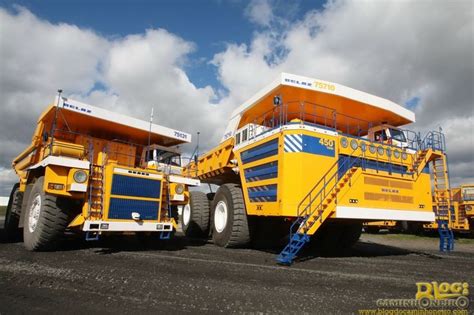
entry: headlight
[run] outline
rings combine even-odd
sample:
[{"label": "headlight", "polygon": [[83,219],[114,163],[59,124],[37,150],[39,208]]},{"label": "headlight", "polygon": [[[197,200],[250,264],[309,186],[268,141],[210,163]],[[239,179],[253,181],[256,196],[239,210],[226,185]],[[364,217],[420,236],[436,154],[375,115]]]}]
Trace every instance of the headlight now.
[{"label": "headlight", "polygon": [[343,137],[342,137],[340,141],[341,142],[341,146],[344,148],[346,148],[348,146],[348,142],[347,138]]},{"label": "headlight", "polygon": [[87,173],[85,171],[81,170],[76,170],[73,176],[74,181],[78,183],[83,183],[87,181]]},{"label": "headlight", "polygon": [[356,140],[354,139],[352,139],[351,142],[351,147],[354,151],[355,150],[358,148],[358,144]]},{"label": "headlight", "polygon": [[380,145],[377,149],[377,151],[379,155],[383,155],[384,151],[384,148],[381,146]]},{"label": "headlight", "polygon": [[185,188],[183,184],[177,184],[175,187],[175,192],[178,194],[182,194],[184,192],[184,188]]}]

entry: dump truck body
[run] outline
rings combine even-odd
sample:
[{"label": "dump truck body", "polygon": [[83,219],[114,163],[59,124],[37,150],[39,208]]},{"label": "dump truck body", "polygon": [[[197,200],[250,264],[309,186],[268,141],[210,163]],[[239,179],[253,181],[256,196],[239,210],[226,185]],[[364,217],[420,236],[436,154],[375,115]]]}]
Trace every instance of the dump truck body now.
[{"label": "dump truck body", "polygon": [[[69,99],[58,97],[53,105],[49,106],[38,120],[37,127],[32,139],[32,144],[14,160],[12,165],[20,180],[13,190],[12,195],[21,196],[21,203],[11,206],[7,214],[11,219],[6,222],[14,232],[15,224],[24,230],[25,245],[30,249],[39,250],[52,247],[63,230],[69,228],[86,232],[87,238],[96,239],[99,234],[107,232],[159,232],[166,238],[176,229],[177,208],[188,203],[189,195],[187,187],[199,185],[199,181],[182,175],[180,154],[173,146],[192,141],[189,134],[109,111]],[[41,239],[44,231],[37,231],[48,227],[44,220],[58,220],[53,233],[55,237]]]},{"label": "dump truck body", "polygon": [[[424,136],[398,128],[415,121],[414,113],[390,101],[334,83],[283,73],[279,78],[234,111],[219,146],[205,154],[187,169],[193,170],[200,180],[226,186],[211,199],[210,216],[216,222],[232,223],[238,221],[239,225],[228,232],[223,225],[220,231],[212,230],[216,244],[233,245],[248,240],[255,228],[251,227],[253,219],[277,217],[291,222],[290,241],[278,258],[281,263],[289,263],[305,243],[321,228],[333,222],[356,227],[342,233],[352,243],[363,221],[380,220],[428,222],[438,220],[449,231],[449,184],[446,160],[444,134],[433,131]],[[432,196],[430,170],[431,164],[435,190]],[[228,215],[231,211],[240,213],[233,218]],[[439,210],[433,212],[433,198]],[[240,224],[249,225],[247,229],[240,228]],[[239,207],[233,207],[231,202],[237,202]],[[247,217],[242,220],[242,211]],[[228,243],[221,241],[227,237]]]}]

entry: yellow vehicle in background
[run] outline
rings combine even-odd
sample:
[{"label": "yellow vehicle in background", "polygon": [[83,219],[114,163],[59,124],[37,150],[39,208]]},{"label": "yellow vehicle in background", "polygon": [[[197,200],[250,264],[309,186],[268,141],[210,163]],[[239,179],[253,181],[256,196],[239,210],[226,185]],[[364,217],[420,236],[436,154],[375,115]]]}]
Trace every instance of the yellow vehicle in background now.
[{"label": "yellow vehicle in background", "polygon": [[368,233],[374,233],[372,234],[378,233],[381,229],[386,229],[390,231],[398,230],[399,226],[398,222],[396,221],[371,221],[369,222],[365,222],[363,225],[364,231]]},{"label": "yellow vehicle in background", "polygon": [[[451,189],[450,193],[451,195],[451,213],[452,229],[457,232],[474,232],[474,184],[466,184],[455,188]],[[438,229],[438,222],[431,222],[422,226],[427,230],[433,230]],[[436,205],[434,205],[435,209],[436,212]]]},{"label": "yellow vehicle in background", "polygon": [[[437,220],[440,224],[440,249],[452,250],[453,240],[448,213],[450,206],[449,187],[444,134],[433,130],[422,137],[417,133],[398,128],[415,121],[414,113],[388,100],[334,83],[285,73],[278,78],[233,112],[221,143],[187,167],[187,172],[204,182],[221,186],[214,195],[200,203],[198,207],[186,207],[187,217],[210,218],[206,220],[183,222],[183,230],[189,235],[194,234],[187,230],[187,224],[194,223],[204,235],[211,234],[215,245],[226,247],[247,246],[258,233],[267,238],[281,230],[280,226],[289,226],[289,241],[276,260],[280,263],[289,265],[304,245],[316,235],[323,234],[313,242],[328,242],[328,247],[342,249],[352,246],[359,238],[364,221],[400,221],[431,222]],[[435,203],[438,210],[434,213],[429,164],[433,170]]]},{"label": "yellow vehicle in background", "polygon": [[96,240],[101,233],[117,232],[156,233],[162,238],[169,238],[176,229],[177,209],[189,203],[188,186],[198,186],[200,181],[182,175],[181,156],[175,145],[192,142],[189,134],[140,120],[59,96],[54,103],[45,110],[38,120],[31,145],[13,160],[13,167],[20,181],[13,187],[5,219],[5,230],[10,238],[18,237],[22,228],[25,247],[30,250],[51,250],[56,248],[66,229],[84,232],[87,240]]},{"label": "yellow vehicle in background", "polygon": [[452,192],[454,202],[457,202],[460,210],[460,218],[464,215],[467,219],[472,231],[474,232],[474,184],[464,184],[459,187]]}]

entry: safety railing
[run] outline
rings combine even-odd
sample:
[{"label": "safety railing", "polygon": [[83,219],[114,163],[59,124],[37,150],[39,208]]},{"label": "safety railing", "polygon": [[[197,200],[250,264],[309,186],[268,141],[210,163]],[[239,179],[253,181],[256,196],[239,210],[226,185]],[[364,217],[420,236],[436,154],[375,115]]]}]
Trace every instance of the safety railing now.
[{"label": "safety railing", "polygon": [[285,125],[298,124],[314,125],[318,127],[326,128],[343,133],[353,135],[360,137],[367,134],[373,123],[362,119],[338,113],[333,109],[316,103],[308,102],[291,101],[284,104],[278,105],[264,113],[253,118],[249,122],[256,126],[264,127],[259,130],[251,131],[248,138],[250,140],[272,129],[281,127]]}]

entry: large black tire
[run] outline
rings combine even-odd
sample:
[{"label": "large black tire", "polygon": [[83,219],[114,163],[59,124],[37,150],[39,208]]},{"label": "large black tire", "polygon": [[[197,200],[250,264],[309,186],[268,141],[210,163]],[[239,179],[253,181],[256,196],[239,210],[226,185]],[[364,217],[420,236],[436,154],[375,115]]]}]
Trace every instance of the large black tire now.
[{"label": "large black tire", "polygon": [[[28,199],[27,207],[25,208],[23,236],[26,249],[33,251],[40,251],[55,250],[60,240],[63,238],[65,230],[69,222],[70,203],[67,200],[45,193],[43,189],[44,178],[40,176],[34,184]],[[36,225],[30,225],[30,215],[33,215],[34,211],[36,212],[37,221]]]},{"label": "large black tire", "polygon": [[13,186],[6,211],[4,225],[4,229],[5,235],[7,240],[12,241],[21,240],[21,230],[19,227],[19,223],[21,212],[21,208],[23,197],[23,193],[19,191],[19,185],[18,183]]},{"label": "large black tire", "polygon": [[208,237],[209,233],[210,219],[210,210],[209,201],[207,196],[204,192],[196,191],[191,191],[189,204],[184,207],[183,210],[181,223],[182,229],[184,233],[187,237]]},{"label": "large black tire", "polygon": [[[236,184],[223,184],[217,191],[212,204],[212,213],[211,217],[212,225],[212,237],[215,244],[222,247],[242,247],[247,245],[251,242],[250,232],[242,190],[240,186]],[[222,221],[216,222],[216,215],[226,219],[223,225]]]}]

